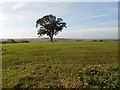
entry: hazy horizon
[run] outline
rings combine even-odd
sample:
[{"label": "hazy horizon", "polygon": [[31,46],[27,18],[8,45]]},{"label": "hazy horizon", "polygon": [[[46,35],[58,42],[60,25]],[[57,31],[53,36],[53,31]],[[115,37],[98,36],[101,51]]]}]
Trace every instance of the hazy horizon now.
[{"label": "hazy horizon", "polygon": [[116,2],[48,2],[44,3],[40,2],[7,2],[5,3],[0,3],[0,28],[1,26],[0,33],[0,38],[38,38],[37,31],[36,26],[35,28],[35,23],[37,19],[45,15],[52,14],[56,16],[57,17],[61,17],[67,24],[67,28],[65,29],[57,35],[53,37],[56,38],[70,38],[89,39],[118,39],[118,3]]},{"label": "hazy horizon", "polygon": [[[54,39],[72,39],[85,40],[118,40],[118,37],[117,39],[109,38],[110,39],[102,38],[98,39],[94,38],[88,38],[90,39],[82,38],[69,38],[57,37],[59,38],[55,37]],[[48,37],[33,37],[35,38],[29,37],[25,37],[21,38],[0,38],[0,40],[4,39],[2,40],[6,39],[4,40],[11,39],[51,39]]]}]

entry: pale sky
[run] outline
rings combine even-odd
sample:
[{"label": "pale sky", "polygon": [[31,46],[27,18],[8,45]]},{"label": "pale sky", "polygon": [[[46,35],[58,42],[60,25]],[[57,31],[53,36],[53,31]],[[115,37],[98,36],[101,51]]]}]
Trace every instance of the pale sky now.
[{"label": "pale sky", "polygon": [[38,37],[37,32],[37,30],[35,26],[35,23],[37,19],[45,15],[52,14],[56,16],[57,17],[61,17],[67,24],[67,28],[63,29],[63,32],[61,32],[57,35],[54,37],[59,38],[71,38],[90,39],[117,39],[118,37],[118,3],[116,2],[43,2],[45,3],[39,2],[3,2],[5,3],[0,3],[0,38],[36,38]]}]

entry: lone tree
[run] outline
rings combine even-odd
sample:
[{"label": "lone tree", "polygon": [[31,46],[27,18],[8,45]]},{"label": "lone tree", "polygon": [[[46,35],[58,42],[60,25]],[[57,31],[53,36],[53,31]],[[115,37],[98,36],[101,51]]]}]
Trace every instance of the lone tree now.
[{"label": "lone tree", "polygon": [[45,34],[50,37],[52,43],[53,39],[53,35],[57,35],[59,32],[60,30],[61,32],[64,27],[67,27],[65,21],[64,23],[62,18],[55,18],[57,17],[51,14],[50,15],[46,15],[41,18],[39,18],[36,22],[36,28],[40,27],[39,28],[38,33],[37,34],[41,36],[45,35]]}]

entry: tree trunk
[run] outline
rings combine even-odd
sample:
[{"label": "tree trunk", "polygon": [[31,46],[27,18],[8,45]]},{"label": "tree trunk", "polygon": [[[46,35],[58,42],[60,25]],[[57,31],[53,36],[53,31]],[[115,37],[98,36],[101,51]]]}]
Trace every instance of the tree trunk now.
[{"label": "tree trunk", "polygon": [[53,36],[50,37],[51,41],[52,43],[53,41]]}]

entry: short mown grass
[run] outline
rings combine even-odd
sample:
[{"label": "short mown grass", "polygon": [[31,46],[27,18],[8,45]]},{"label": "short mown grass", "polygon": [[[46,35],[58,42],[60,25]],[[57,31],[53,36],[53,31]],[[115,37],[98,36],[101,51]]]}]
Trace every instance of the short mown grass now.
[{"label": "short mown grass", "polygon": [[[119,87],[118,82],[118,77],[117,79],[118,73],[118,43],[113,41],[105,42],[87,42],[81,41],[83,42],[45,42],[25,43],[7,44],[3,44],[2,57],[2,82],[3,88],[58,88],[56,87],[63,88],[117,88]],[[92,73],[96,72],[100,72],[95,74],[92,77],[88,72]],[[108,74],[108,81],[106,78],[102,78],[102,75],[103,75],[103,77]],[[93,80],[94,84],[90,84],[88,80]],[[113,73],[108,72],[110,68]],[[111,82],[112,84],[112,86],[107,84]],[[105,79],[106,84],[103,84],[103,83]],[[104,74],[100,74],[99,73],[103,73]],[[109,77],[111,78],[109,81]],[[112,83],[111,80],[114,82]]]}]

